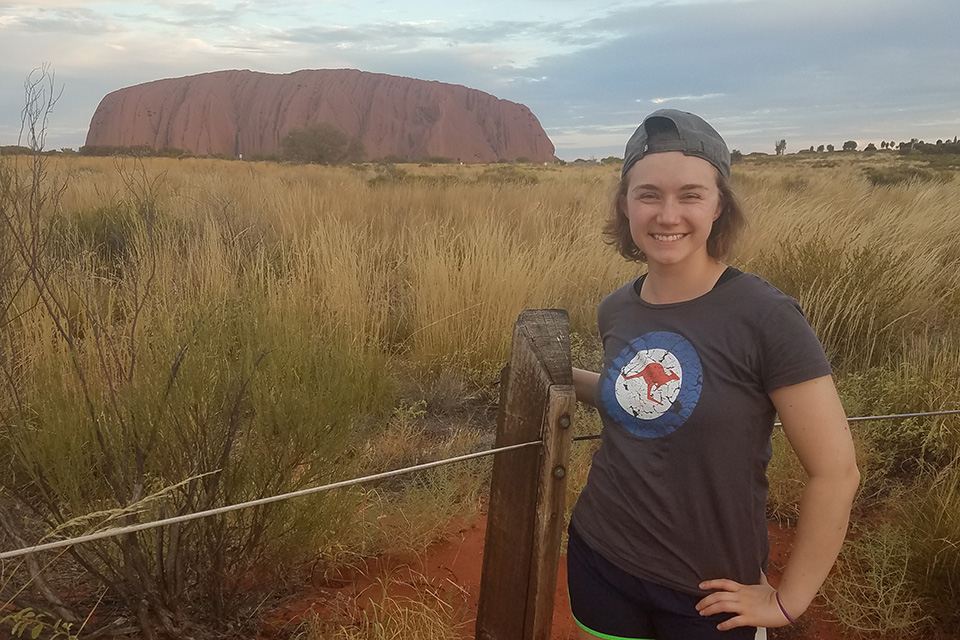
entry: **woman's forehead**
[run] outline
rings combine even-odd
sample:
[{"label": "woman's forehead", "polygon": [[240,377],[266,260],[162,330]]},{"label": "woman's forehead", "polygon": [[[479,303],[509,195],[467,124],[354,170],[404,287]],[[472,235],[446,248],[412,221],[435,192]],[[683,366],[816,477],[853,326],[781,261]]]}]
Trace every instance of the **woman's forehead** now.
[{"label": "woman's forehead", "polygon": [[637,161],[627,174],[628,182],[631,185],[652,181],[659,183],[682,184],[702,184],[706,186],[716,186],[718,173],[715,167],[707,161],[699,157],[686,155],[678,151],[669,151],[650,154]]}]

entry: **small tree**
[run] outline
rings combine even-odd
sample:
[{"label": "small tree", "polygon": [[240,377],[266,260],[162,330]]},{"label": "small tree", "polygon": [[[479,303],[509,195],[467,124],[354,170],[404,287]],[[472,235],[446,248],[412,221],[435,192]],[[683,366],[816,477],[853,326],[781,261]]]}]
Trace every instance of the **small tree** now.
[{"label": "small tree", "polygon": [[315,164],[336,164],[361,161],[365,153],[362,144],[358,138],[352,138],[342,131],[327,123],[315,123],[302,128],[293,129],[281,141],[281,158],[293,162]]},{"label": "small tree", "polygon": [[784,138],[780,140],[775,142],[775,151],[777,156],[783,155],[785,151],[786,147],[786,142]]},{"label": "small tree", "polygon": [[834,152],[835,150],[835,149],[834,145],[830,144],[829,143],[826,147],[827,151],[830,152]]},{"label": "small tree", "polygon": [[848,140],[843,143],[842,150],[845,151],[854,151],[857,149],[858,143],[852,140]]},{"label": "small tree", "polygon": [[822,144],[817,147],[817,152],[819,153],[823,153],[825,149],[825,146]]},{"label": "small tree", "polygon": [[731,164],[736,164],[743,161],[743,153],[738,149],[731,150]]}]

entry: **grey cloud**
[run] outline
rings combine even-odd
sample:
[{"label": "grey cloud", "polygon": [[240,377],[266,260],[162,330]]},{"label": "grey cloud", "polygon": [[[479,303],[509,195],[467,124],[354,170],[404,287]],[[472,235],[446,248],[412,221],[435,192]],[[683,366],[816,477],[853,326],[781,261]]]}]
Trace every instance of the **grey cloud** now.
[{"label": "grey cloud", "polygon": [[[18,17],[15,24],[18,31],[25,32],[44,32],[73,33],[83,35],[93,35],[105,33],[113,30],[109,25],[109,21],[102,15],[90,9],[79,8],[56,7],[58,8],[42,8],[29,15]],[[1,5],[0,9],[6,9]]]},{"label": "grey cloud", "polygon": [[447,32],[444,37],[460,42],[471,43],[487,43],[504,39],[525,38],[567,46],[580,47],[594,46],[610,39],[609,32],[603,29],[590,29],[578,22],[522,21],[496,21],[477,26],[454,28]]},{"label": "grey cloud", "polygon": [[463,27],[448,25],[442,22],[409,23],[399,22],[379,22],[342,28],[337,26],[315,25],[278,31],[270,35],[272,39],[305,43],[320,43],[365,44],[378,49],[403,50],[423,47],[424,43],[440,41],[448,45],[485,45],[494,42],[525,40],[579,48],[597,45],[610,38],[605,30],[593,30],[585,28],[579,23],[523,21],[505,21],[501,20]]},{"label": "grey cloud", "polygon": [[183,4],[173,4],[167,7],[162,11],[126,11],[116,14],[122,19],[140,23],[157,24],[180,27],[227,27],[238,24],[249,8],[251,2],[239,2],[228,8],[220,8],[212,2],[196,2]]}]

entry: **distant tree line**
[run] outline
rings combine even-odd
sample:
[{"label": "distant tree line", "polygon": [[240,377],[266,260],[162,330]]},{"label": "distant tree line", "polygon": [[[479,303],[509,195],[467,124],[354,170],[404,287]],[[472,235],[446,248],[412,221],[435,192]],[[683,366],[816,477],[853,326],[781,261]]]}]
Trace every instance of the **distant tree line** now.
[{"label": "distant tree line", "polygon": [[189,157],[193,157],[192,153],[181,149],[170,147],[155,149],[149,145],[116,146],[102,145],[85,145],[80,147],[79,154],[84,156],[101,157],[121,156],[144,157],[172,157],[176,158]]},{"label": "distant tree line", "polygon": [[[939,139],[934,143],[927,143],[915,138],[908,142],[883,141],[879,142],[879,150],[896,150],[902,155],[913,154],[960,154],[960,138],[956,137],[952,139]],[[824,145],[816,146],[812,145],[807,149],[802,149],[796,153],[828,153],[836,151],[834,145],[830,144]],[[850,152],[857,151],[859,144],[854,140],[846,140],[841,147],[842,152]],[[782,155],[786,148],[786,140],[782,139],[775,142],[774,149],[776,155]],[[870,141],[863,149],[864,153],[874,153],[878,151],[878,145]]]},{"label": "distant tree line", "polygon": [[[35,151],[28,147],[20,145],[0,145],[0,155],[5,155],[9,156],[16,155],[34,155]],[[77,155],[77,151],[71,148],[63,148],[55,150],[46,150],[40,151],[41,155],[49,156],[60,155]]]}]

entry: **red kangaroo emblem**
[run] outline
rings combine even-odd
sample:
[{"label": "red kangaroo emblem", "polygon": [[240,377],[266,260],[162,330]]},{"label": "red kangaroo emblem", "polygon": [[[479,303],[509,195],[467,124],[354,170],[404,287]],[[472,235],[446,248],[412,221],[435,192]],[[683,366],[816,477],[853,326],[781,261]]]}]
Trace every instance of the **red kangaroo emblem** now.
[{"label": "red kangaroo emblem", "polygon": [[646,383],[647,387],[647,399],[661,406],[661,402],[652,397],[651,393],[658,388],[670,381],[681,379],[673,372],[667,372],[661,364],[656,362],[651,362],[638,372],[627,376],[622,376],[626,380],[642,377]]}]

